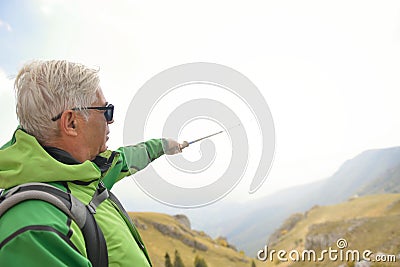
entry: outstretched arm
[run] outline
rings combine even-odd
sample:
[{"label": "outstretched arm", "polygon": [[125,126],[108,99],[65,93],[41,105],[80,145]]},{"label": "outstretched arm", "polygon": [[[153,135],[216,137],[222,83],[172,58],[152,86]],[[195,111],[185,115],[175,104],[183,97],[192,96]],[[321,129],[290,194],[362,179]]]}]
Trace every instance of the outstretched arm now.
[{"label": "outstretched arm", "polygon": [[180,153],[185,146],[185,144],[179,144],[176,140],[163,138],[161,139],[152,139],[145,142],[142,142],[135,145],[122,147],[115,151],[119,153],[119,157],[115,161],[110,169],[103,178],[104,185],[110,190],[113,184],[125,177],[144,169],[146,167],[154,160],[165,154],[170,155]]}]

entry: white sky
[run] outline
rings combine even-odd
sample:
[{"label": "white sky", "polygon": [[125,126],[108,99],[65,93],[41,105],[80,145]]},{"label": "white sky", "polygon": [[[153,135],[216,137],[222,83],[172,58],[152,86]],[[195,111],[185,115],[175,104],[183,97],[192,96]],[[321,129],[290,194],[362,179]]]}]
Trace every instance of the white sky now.
[{"label": "white sky", "polygon": [[[62,58],[100,67],[103,90],[108,100],[117,107],[109,147],[115,148],[122,144],[122,131],[126,110],[136,91],[152,76],[170,67],[191,62],[214,62],[234,68],[252,80],[262,93],[271,110],[275,122],[276,138],[276,152],[273,166],[266,182],[253,197],[259,197],[282,188],[328,177],[346,160],[368,149],[398,146],[400,139],[399,106],[400,70],[400,2],[396,1],[189,1],[54,1],[36,0],[26,5],[0,4],[0,43],[0,101],[2,108],[0,139],[1,143],[7,142],[17,124],[14,115],[12,84],[9,80],[26,60],[38,58]],[[252,155],[248,171],[238,190],[231,195],[231,199],[248,199],[247,192],[257,160],[256,153]],[[257,150],[257,142],[251,142],[252,149]],[[123,194],[124,189],[121,185],[117,190]]]}]

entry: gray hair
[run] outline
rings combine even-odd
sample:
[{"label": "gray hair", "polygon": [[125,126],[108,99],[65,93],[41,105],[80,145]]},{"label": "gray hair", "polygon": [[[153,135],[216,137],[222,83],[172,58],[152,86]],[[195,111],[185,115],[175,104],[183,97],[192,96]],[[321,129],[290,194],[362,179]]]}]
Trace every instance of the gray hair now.
[{"label": "gray hair", "polygon": [[[24,65],[16,77],[14,86],[16,93],[16,111],[19,122],[21,126],[25,131],[34,136],[41,143],[51,140],[58,135],[58,124],[51,119],[68,109],[85,107],[89,106],[96,101],[99,88],[99,84],[98,69],[91,69],[81,64],[69,62],[64,60],[53,60],[51,61],[33,61]],[[87,110],[82,110],[83,115],[88,118]]]}]

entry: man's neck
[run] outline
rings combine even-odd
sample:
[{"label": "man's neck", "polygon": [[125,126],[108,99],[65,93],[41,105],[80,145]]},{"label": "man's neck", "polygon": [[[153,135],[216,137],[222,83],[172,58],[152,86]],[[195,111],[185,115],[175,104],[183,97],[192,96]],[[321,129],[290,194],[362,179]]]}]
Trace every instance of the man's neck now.
[{"label": "man's neck", "polygon": [[43,146],[44,150],[51,156],[58,161],[65,164],[72,165],[79,164],[82,162],[80,162],[74,158],[71,154],[64,150],[60,149],[56,147],[48,146]]}]

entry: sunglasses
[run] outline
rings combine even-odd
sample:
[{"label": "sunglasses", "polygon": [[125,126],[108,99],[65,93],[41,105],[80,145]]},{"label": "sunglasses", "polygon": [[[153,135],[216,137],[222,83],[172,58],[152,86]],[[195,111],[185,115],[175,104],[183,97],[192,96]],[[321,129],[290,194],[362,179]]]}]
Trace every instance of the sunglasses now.
[{"label": "sunglasses", "polygon": [[[105,119],[106,117],[107,122],[109,122],[113,120],[114,106],[115,105],[109,104],[107,106],[95,107],[90,107],[74,108],[70,109],[72,110],[76,110],[89,109],[102,110],[106,111],[104,113]],[[52,118],[52,121],[56,121],[61,118],[63,112]]]}]

